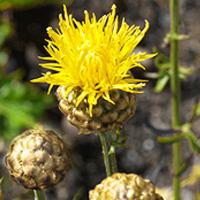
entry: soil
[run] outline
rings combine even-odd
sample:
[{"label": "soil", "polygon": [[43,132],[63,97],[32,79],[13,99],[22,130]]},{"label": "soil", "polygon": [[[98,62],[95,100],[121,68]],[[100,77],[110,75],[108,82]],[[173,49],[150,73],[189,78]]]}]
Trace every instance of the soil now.
[{"label": "soil", "polygon": [[[170,87],[168,84],[162,93],[155,93],[153,89],[157,80],[150,79],[148,85],[145,89],[144,94],[137,96],[137,110],[134,116],[126,122],[122,130],[122,134],[128,138],[126,142],[126,147],[117,150],[117,156],[119,171],[129,173],[137,173],[149,179],[159,187],[170,186],[172,181],[171,164],[171,145],[161,144],[155,140],[158,134],[171,133],[171,120]],[[86,136],[78,135],[78,131],[67,122],[56,106],[49,110],[43,125],[57,130],[62,134],[66,141],[71,147],[73,162],[73,166],[64,180],[57,187],[46,191],[49,200],[72,200],[74,195],[79,191],[83,200],[88,199],[88,191],[91,189],[105,177],[100,145],[96,135],[88,135]],[[15,30],[12,37],[8,39],[5,46],[9,49],[9,61],[7,69],[8,73],[17,69],[23,68],[24,72],[24,77],[23,79],[25,84],[31,79],[40,76],[41,70],[38,66],[39,61],[37,55],[46,55],[43,46],[45,43],[44,38],[47,38],[46,29],[49,25],[56,27],[58,18],[58,14],[62,12],[62,6],[49,5],[25,9],[16,9],[5,11],[10,16]],[[161,0],[120,0],[112,1],[98,0],[94,1],[88,0],[79,0],[72,3],[68,8],[68,12],[71,13],[79,20],[83,20],[83,11],[88,9],[89,13],[95,12],[98,17],[109,12],[112,4],[115,3],[118,8],[117,12],[121,18],[125,17],[128,23],[144,26],[144,21],[146,18],[150,22],[151,26],[145,38],[140,45],[140,50],[151,52],[153,48],[162,53],[169,56],[169,44],[164,42],[164,38],[169,31],[170,21],[168,6],[167,1]],[[182,0],[180,3],[180,30],[181,34],[186,34],[191,37],[187,40],[180,41],[180,65],[193,69],[195,72],[181,83],[181,120],[183,124],[190,118],[192,106],[195,100],[200,98],[200,25],[198,20],[200,17],[200,0]],[[5,200],[31,199],[31,191],[29,192],[8,179],[8,175],[3,165],[0,165],[0,176],[6,176],[4,190]],[[198,156],[192,155],[187,142],[184,142],[182,146],[183,152],[183,158],[188,164],[188,171],[194,163],[200,162]],[[146,63],[147,68],[146,72],[158,72],[152,60]],[[0,141],[0,157],[2,161],[8,145]],[[194,124],[193,130],[198,137],[200,137],[199,127],[200,119],[197,119]],[[189,198],[193,199],[194,193],[198,188],[192,187],[185,192],[192,195]],[[145,77],[145,73],[141,71],[136,71],[136,77]],[[46,86],[41,85],[41,89],[46,93]],[[188,200],[188,196],[184,195],[183,200]]]}]

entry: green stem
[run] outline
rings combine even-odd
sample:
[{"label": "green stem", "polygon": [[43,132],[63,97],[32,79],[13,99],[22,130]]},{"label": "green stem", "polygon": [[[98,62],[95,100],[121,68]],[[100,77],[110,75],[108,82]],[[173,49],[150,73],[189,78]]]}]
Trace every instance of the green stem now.
[{"label": "green stem", "polygon": [[113,133],[107,133],[107,135],[109,139],[108,139],[110,143],[109,142],[110,149],[109,153],[111,165],[112,171],[112,173],[119,171],[118,170],[117,164],[116,153],[115,147],[112,145],[113,137]]},{"label": "green stem", "polygon": [[2,188],[3,177],[1,178],[0,179],[0,200],[3,200],[4,199],[3,195]]},{"label": "green stem", "polygon": [[44,192],[40,190],[33,190],[34,196],[34,200],[46,200],[46,197]]},{"label": "green stem", "polygon": [[109,137],[107,136],[111,133],[99,133],[99,136],[102,148],[102,151],[104,162],[105,167],[106,171],[106,175],[109,176],[113,174],[113,173],[117,171],[117,167],[115,153],[115,149],[113,145],[112,148],[114,148],[112,152],[110,153],[111,142],[110,138],[111,139],[109,135]]},{"label": "green stem", "polygon": [[[170,60],[172,68],[171,81],[172,101],[172,127],[174,128],[178,128],[180,124],[180,109],[179,111],[180,103],[180,87],[179,78],[178,57],[178,40],[176,36],[178,35],[178,28],[179,18],[178,20],[179,12],[179,4],[178,0],[170,0],[170,9],[171,23],[171,27],[170,36],[171,34],[170,40],[171,38],[170,47]],[[172,159],[173,165],[173,175],[174,173],[173,180],[173,199],[176,200],[180,200],[180,174],[179,176],[177,172],[178,172],[181,164],[181,142],[179,141],[175,143],[174,143],[172,149],[173,147],[173,161]]]}]

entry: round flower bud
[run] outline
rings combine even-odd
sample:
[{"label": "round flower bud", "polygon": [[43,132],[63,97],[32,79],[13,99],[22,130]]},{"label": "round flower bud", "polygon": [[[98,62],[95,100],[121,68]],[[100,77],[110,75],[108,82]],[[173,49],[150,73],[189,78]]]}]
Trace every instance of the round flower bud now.
[{"label": "round flower bud", "polygon": [[68,152],[64,143],[62,139],[56,134],[50,130],[36,129],[32,129],[26,131],[20,135],[15,138],[11,143],[7,154],[5,157],[5,163],[10,175],[17,183],[22,184],[25,188],[34,189],[44,189],[50,187],[59,183],[64,176],[66,171],[69,167],[69,157]]},{"label": "round flower bud", "polygon": [[97,104],[93,106],[92,115],[90,114],[89,109],[89,103],[86,97],[77,107],[76,105],[78,97],[81,91],[77,88],[71,91],[67,96],[65,95],[66,91],[66,87],[60,86],[57,90],[57,97],[59,101],[59,108],[67,117],[68,121],[79,129],[80,133],[86,134],[89,133],[104,132],[112,130],[112,129],[121,127],[123,123],[135,113],[136,107],[136,99],[134,94],[118,90],[114,90],[110,93],[110,97],[113,103],[107,101],[101,97],[98,100]]},{"label": "round flower bud", "polygon": [[155,188],[153,184],[148,180],[144,179],[141,177],[135,174],[116,173],[109,177],[108,177],[95,187],[95,189],[91,190],[89,194],[89,199],[92,200],[143,200],[163,200],[163,198],[155,192]]}]

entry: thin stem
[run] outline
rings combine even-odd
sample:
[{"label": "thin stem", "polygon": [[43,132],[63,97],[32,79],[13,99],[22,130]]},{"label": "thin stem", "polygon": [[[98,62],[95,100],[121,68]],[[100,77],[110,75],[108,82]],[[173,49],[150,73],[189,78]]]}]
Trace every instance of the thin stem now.
[{"label": "thin stem", "polygon": [[[116,172],[117,170],[117,164],[116,160],[115,149],[113,145],[111,150],[111,138],[109,134],[111,133],[99,133],[99,136],[102,148],[103,160],[104,158],[104,163],[106,170],[106,175],[109,176]],[[109,151],[112,150],[111,152]]]},{"label": "thin stem", "polygon": [[[178,50],[179,52],[178,45],[178,41],[176,36],[178,35],[178,30],[179,18],[178,20],[179,14],[179,1],[177,0],[170,0],[170,7],[171,25],[171,29],[170,33],[171,37],[170,50],[170,60],[172,68],[171,81],[172,101],[172,124],[173,128],[178,128],[180,124],[180,90],[178,60]],[[178,173],[179,169],[181,165],[181,142],[179,141],[175,143],[174,143],[172,149],[173,147],[173,161],[172,159],[173,165],[172,163],[173,171],[173,199],[176,200],[180,200],[180,176]]]},{"label": "thin stem", "polygon": [[4,199],[3,195],[2,188],[3,177],[1,178],[0,179],[0,200],[3,200]]},{"label": "thin stem", "polygon": [[[107,136],[109,137],[110,145],[109,143],[110,147],[111,147],[109,152],[111,164],[112,170],[113,173],[118,171],[117,162],[116,156],[116,152],[115,147],[110,143],[113,141],[113,133],[108,133]],[[112,145],[112,147],[110,146]]]},{"label": "thin stem", "polygon": [[178,41],[176,37],[173,37],[173,36],[178,34],[178,0],[170,0],[170,4],[171,20],[171,40],[170,55],[170,59],[172,67],[171,81],[172,101],[172,109],[173,113],[172,118],[172,124],[174,128],[177,128],[179,125],[180,124],[179,120],[179,116],[180,110],[179,112],[180,105],[179,107],[180,101],[180,84],[179,77],[178,58],[178,50],[179,52],[178,45]]},{"label": "thin stem", "polygon": [[115,151],[110,155],[110,159],[112,164],[111,165],[113,174],[114,173],[118,171],[116,156],[116,152]]},{"label": "thin stem", "polygon": [[99,136],[102,148],[102,151],[104,162],[105,167],[106,171],[106,175],[109,176],[112,174],[112,170],[111,165],[109,158],[109,153],[108,155],[109,149],[105,135],[105,133],[99,133]]},{"label": "thin stem", "polygon": [[46,200],[46,197],[44,192],[40,190],[33,190],[34,196],[34,200]]}]

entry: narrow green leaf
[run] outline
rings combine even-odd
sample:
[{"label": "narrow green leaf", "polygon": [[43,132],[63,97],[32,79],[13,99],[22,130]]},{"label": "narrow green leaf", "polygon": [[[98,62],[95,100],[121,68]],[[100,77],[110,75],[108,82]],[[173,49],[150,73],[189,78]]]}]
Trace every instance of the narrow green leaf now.
[{"label": "narrow green leaf", "polygon": [[64,3],[68,5],[72,4],[73,0],[65,0],[67,1],[59,0],[1,0],[0,3],[0,10],[2,10],[10,8],[23,8],[38,6],[38,5],[55,4]]},{"label": "narrow green leaf", "polygon": [[111,145],[109,150],[108,155],[111,155],[115,153],[115,146]]},{"label": "narrow green leaf", "polygon": [[34,200],[46,200],[46,196],[44,191],[40,190],[33,190],[34,196]]},{"label": "narrow green leaf", "polygon": [[1,22],[0,25],[0,47],[2,45],[11,32],[11,25],[10,24],[6,22],[5,24],[5,22]]},{"label": "narrow green leaf", "polygon": [[161,143],[170,144],[172,144],[181,140],[185,138],[184,137],[183,134],[173,134],[175,135],[164,137],[159,137],[161,136],[157,137],[157,141]]},{"label": "narrow green leaf", "polygon": [[190,142],[191,146],[193,150],[194,151],[198,153],[200,153],[200,147],[198,138],[197,138],[193,132],[189,132],[187,133],[182,133],[186,136],[184,137],[187,138]]},{"label": "narrow green leaf", "polygon": [[196,116],[199,117],[200,115],[200,102],[199,102],[196,109]]},{"label": "narrow green leaf", "polygon": [[166,36],[168,40],[172,40],[170,39],[177,40],[185,40],[190,38],[190,36],[189,35],[181,34],[177,34],[173,33],[175,34],[167,34],[167,36]]},{"label": "narrow green leaf", "polygon": [[0,178],[0,200],[3,200],[2,185],[2,183],[4,178],[2,178],[4,177]]},{"label": "narrow green leaf", "polygon": [[2,51],[0,51],[0,68],[3,66],[5,66],[8,60],[8,54],[6,52]]},{"label": "narrow green leaf", "polygon": [[42,93],[30,84],[24,84],[17,80],[13,76],[1,77],[1,72],[0,74],[0,113],[0,127],[1,133],[0,137],[2,137],[6,140],[10,140],[16,135],[24,128],[31,128],[41,117],[46,107],[51,104],[53,100],[51,96],[47,96],[44,94],[40,94]]},{"label": "narrow green leaf", "polygon": [[73,198],[73,200],[81,200],[83,195],[83,188],[80,188],[76,193]]},{"label": "narrow green leaf", "polygon": [[198,139],[195,135],[195,134],[191,132],[187,132],[185,133],[175,134],[171,136],[165,137],[158,137],[157,140],[162,143],[171,144],[172,144],[179,141],[183,139],[187,139],[189,142],[193,151],[199,153],[200,153],[200,146],[198,140]]},{"label": "narrow green leaf", "polygon": [[165,87],[169,80],[169,76],[167,73],[166,75],[158,79],[155,87],[154,90],[156,93],[161,93],[159,92],[163,91],[164,87]]}]

